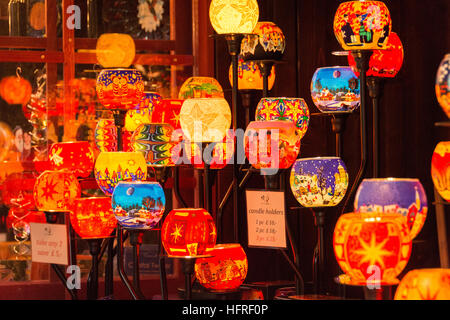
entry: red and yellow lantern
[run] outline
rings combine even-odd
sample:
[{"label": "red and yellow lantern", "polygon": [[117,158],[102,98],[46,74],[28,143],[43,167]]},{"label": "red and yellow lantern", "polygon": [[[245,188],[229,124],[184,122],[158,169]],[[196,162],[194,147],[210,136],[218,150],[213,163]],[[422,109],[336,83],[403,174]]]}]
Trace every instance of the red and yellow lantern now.
[{"label": "red and yellow lantern", "polygon": [[0,96],[9,104],[18,104],[23,105],[27,104],[31,97],[32,87],[29,81],[21,77],[17,76],[10,76],[3,78],[0,82]]},{"label": "red and yellow lantern", "polygon": [[61,142],[52,144],[49,154],[49,157],[52,170],[67,170],[72,173],[77,177],[87,178],[91,173],[94,166],[94,153],[89,142],[85,141],[76,141],[74,142]]},{"label": "red and yellow lantern", "polygon": [[436,189],[443,199],[450,202],[450,141],[443,141],[438,143],[434,151],[431,162],[431,174],[434,185]]},{"label": "red and yellow lantern", "polygon": [[180,113],[182,105],[185,100],[177,99],[165,99],[159,104],[154,106],[152,114],[152,123],[165,123],[169,124],[176,130],[181,129],[180,118]]},{"label": "red and yellow lantern", "polygon": [[436,268],[429,269],[418,269],[409,271],[403,278],[397,288],[394,298],[394,300],[450,300],[450,269]]},{"label": "red and yellow lantern", "polygon": [[[95,131],[95,144],[97,148],[100,152],[113,152],[117,151],[117,145],[118,141],[117,136],[117,128],[114,123],[114,119],[99,119],[96,126]],[[122,147],[124,151],[132,151],[130,140],[133,133],[132,131],[128,131],[124,128],[122,131]]]}]

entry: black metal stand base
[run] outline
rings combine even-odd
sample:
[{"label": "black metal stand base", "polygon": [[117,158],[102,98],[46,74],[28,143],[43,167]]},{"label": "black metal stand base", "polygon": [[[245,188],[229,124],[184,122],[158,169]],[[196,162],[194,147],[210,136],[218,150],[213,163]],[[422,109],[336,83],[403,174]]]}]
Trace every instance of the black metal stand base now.
[{"label": "black metal stand base", "polygon": [[102,239],[88,239],[89,251],[91,256],[92,262],[91,268],[87,282],[87,300],[98,300],[98,269],[99,267],[98,262],[98,258],[100,251]]}]

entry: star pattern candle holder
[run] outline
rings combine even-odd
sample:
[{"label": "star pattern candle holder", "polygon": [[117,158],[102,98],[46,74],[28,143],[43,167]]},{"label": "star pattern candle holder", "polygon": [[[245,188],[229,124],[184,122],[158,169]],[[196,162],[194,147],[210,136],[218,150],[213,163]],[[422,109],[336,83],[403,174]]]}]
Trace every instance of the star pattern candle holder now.
[{"label": "star pattern candle holder", "polygon": [[450,201],[450,171],[449,173],[450,165],[450,141],[443,141],[438,143],[433,153],[431,164],[431,174],[434,186],[442,198],[446,200],[446,201]]},{"label": "star pattern candle holder", "polygon": [[395,293],[394,300],[450,300],[450,269],[438,268],[429,268],[427,269],[417,269],[409,271],[402,279]]},{"label": "star pattern candle holder", "polygon": [[437,72],[435,90],[437,99],[442,109],[450,119],[450,54],[446,54],[440,64]]},{"label": "star pattern candle holder", "polygon": [[49,158],[52,170],[67,170],[73,173],[76,177],[87,178],[91,173],[94,166],[94,153],[89,142],[85,141],[76,141],[74,142],[60,142],[52,144],[49,153]]},{"label": "star pattern candle holder", "polygon": [[182,99],[164,99],[161,104],[157,105],[153,110],[152,117],[152,123],[166,123],[171,125],[175,130],[180,130],[181,132],[180,115],[181,110],[184,100]]},{"label": "star pattern candle holder", "polygon": [[178,98],[183,100],[193,98],[224,98],[224,95],[222,87],[218,81],[214,78],[210,77],[190,77],[181,86],[179,91]]}]

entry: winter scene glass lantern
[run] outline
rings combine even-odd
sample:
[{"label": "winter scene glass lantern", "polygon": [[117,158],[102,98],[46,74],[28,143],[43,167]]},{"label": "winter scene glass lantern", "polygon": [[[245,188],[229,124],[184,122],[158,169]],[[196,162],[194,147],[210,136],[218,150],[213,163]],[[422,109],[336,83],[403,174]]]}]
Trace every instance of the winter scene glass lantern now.
[{"label": "winter scene glass lantern", "polygon": [[79,198],[73,199],[70,212],[70,219],[71,225],[80,238],[85,239],[90,239],[105,238],[110,236],[118,224],[111,207],[111,197],[89,197],[87,198]]},{"label": "winter scene glass lantern", "polygon": [[133,63],[135,56],[135,44],[133,39],[130,35],[126,34],[118,33],[106,33],[99,36],[96,45],[96,58],[100,65],[104,68],[116,68],[120,67],[127,68]]},{"label": "winter scene glass lantern", "polygon": [[301,138],[305,135],[309,125],[310,112],[306,102],[301,98],[294,98],[278,97],[276,98],[262,98],[258,104],[256,109],[255,116],[255,121],[289,120],[294,122]]},{"label": "winter scene glass lantern", "polygon": [[165,250],[169,256],[178,257],[205,255],[210,255],[216,243],[217,236],[215,224],[210,214],[204,208],[186,208],[182,209],[173,209],[167,216],[164,221],[161,231],[161,239]]},{"label": "winter scene glass lantern", "polygon": [[212,257],[200,258],[195,261],[195,275],[201,285],[210,291],[219,292],[233,291],[239,288],[246,279],[248,268],[248,262],[246,254],[241,245],[237,243],[232,243],[228,244],[219,244],[215,245],[211,253]]},{"label": "winter scene glass lantern", "polygon": [[49,153],[49,158],[52,171],[53,170],[67,170],[73,173],[76,177],[87,178],[91,173],[94,166],[94,153],[89,142],[85,141],[77,141],[73,142],[60,142],[52,144]]},{"label": "winter scene glass lantern", "polygon": [[417,269],[409,271],[402,279],[399,284],[395,293],[394,300],[450,300],[450,269],[438,268],[431,268],[427,269]]},{"label": "winter scene glass lantern", "polygon": [[257,0],[212,0],[209,9],[209,13],[210,21],[215,31],[219,34],[228,34],[251,33],[258,21],[259,17],[259,9]]},{"label": "winter scene glass lantern", "polygon": [[317,69],[314,74],[311,83],[311,96],[314,103],[319,110],[324,113],[347,112],[351,112],[358,108],[360,104],[360,87],[359,80],[355,75],[350,67],[340,66],[333,67],[326,67]]},{"label": "winter scene glass lantern", "polygon": [[388,178],[375,178],[373,179],[364,179],[361,183],[355,195],[354,208],[355,212],[359,212],[363,213],[370,212],[393,213],[399,214],[406,217],[407,225],[411,233],[411,238],[414,239],[422,228],[425,222],[428,210],[426,193],[422,185],[418,179]]},{"label": "winter scene glass lantern", "polygon": [[348,186],[349,180],[346,167],[341,158],[337,157],[319,157],[317,158],[305,158],[296,160],[291,169],[290,182],[291,189],[295,197],[300,204],[305,207],[326,207],[338,205],[345,196]]},{"label": "winter scene glass lantern", "polygon": [[165,209],[165,205],[166,201],[164,191],[160,184],[156,182],[139,181],[129,182],[120,181],[117,185],[114,190],[112,197],[112,206],[116,218],[122,227],[132,229],[153,229],[162,217]]},{"label": "winter scene glass lantern", "polygon": [[251,35],[247,35],[242,41],[241,46],[241,55],[244,61],[253,60],[274,60],[278,61],[282,59],[286,45],[285,37],[282,31],[275,23],[267,21],[259,21],[256,25]]},{"label": "winter scene glass lantern", "polygon": [[[360,213],[349,213],[341,215],[338,220],[335,227],[333,237],[333,244],[335,256],[338,263],[343,272],[349,277],[351,284],[360,285],[365,285],[369,284],[374,285],[391,285],[399,283],[397,277],[403,270],[406,266],[410,257],[412,245],[410,234],[405,217],[395,214],[373,212],[364,214]],[[374,277],[375,272],[380,277]]]},{"label": "winter scene glass lantern", "polygon": [[389,11],[385,4],[380,1],[348,1],[340,4],[335,14],[333,28],[336,38],[344,50],[363,50],[386,49],[388,39],[391,32],[391,19]]},{"label": "winter scene glass lantern", "polygon": [[59,171],[47,170],[40,174],[35,183],[33,192],[34,200],[37,209],[41,211],[52,212],[62,212],[69,211],[72,199],[81,197],[81,188],[77,179],[73,173],[66,171]]},{"label": "winter scene glass lantern", "polygon": [[300,142],[301,138],[296,127],[292,121],[252,121],[248,125],[244,134],[244,147],[246,156],[252,166],[257,169],[262,169],[263,173],[269,169],[287,169],[294,163],[300,151]]},{"label": "winter scene glass lantern", "polygon": [[441,107],[448,117],[450,118],[450,54],[446,54],[440,64],[437,72],[435,88],[436,94],[437,99]]},{"label": "winter scene glass lantern", "polygon": [[180,118],[181,107],[182,107],[184,100],[182,99],[164,99],[161,103],[155,106],[152,113],[152,123],[165,123],[169,124],[176,130],[181,129]]},{"label": "winter scene glass lantern", "polygon": [[219,82],[215,78],[209,77],[190,77],[181,86],[179,91],[178,98],[183,100],[193,98],[224,98],[223,90]]},{"label": "winter scene glass lantern", "polygon": [[[251,61],[244,61],[241,56],[239,56],[238,63],[238,90],[263,90],[263,77],[257,62]],[[268,90],[272,89],[274,84],[276,75],[275,70],[275,65],[274,65],[268,78]],[[232,78],[233,74],[232,64],[230,64],[229,73],[229,81],[232,88],[233,86],[233,82]]]},{"label": "winter scene glass lantern", "polygon": [[447,201],[450,201],[450,141],[443,141],[438,143],[433,153],[431,164],[431,174],[434,186],[442,198]]},{"label": "winter scene glass lantern", "polygon": [[[98,119],[96,127],[94,131],[95,144],[97,148],[100,152],[114,152],[118,150],[117,147],[118,140],[117,137],[117,128],[115,125],[114,119]],[[130,144],[130,140],[133,132],[124,129],[122,131],[122,149],[125,151],[132,151],[132,148]]]},{"label": "winter scene glass lantern", "polygon": [[[395,32],[391,32],[390,36],[389,36],[386,49],[378,50],[374,50],[369,61],[369,68],[366,74],[367,76],[371,76],[385,78],[391,78],[395,77],[402,67],[404,56],[404,52],[402,43],[399,37]],[[348,55],[348,61],[349,65],[356,76],[359,77],[359,72],[356,65],[356,62],[351,51]]]},{"label": "winter scene glass lantern", "polygon": [[98,156],[94,168],[94,175],[98,185],[102,192],[107,196],[111,196],[117,184],[121,181],[143,181],[147,176],[147,165],[143,154],[139,152],[101,152]]}]

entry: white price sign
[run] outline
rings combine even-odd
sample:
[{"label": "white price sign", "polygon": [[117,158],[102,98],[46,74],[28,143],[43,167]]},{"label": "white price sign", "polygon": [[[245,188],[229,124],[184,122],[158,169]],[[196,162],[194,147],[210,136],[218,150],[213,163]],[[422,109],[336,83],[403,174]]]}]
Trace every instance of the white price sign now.
[{"label": "white price sign", "polygon": [[68,265],[69,261],[68,239],[67,226],[62,224],[34,223],[30,223],[31,231],[32,259],[33,262],[49,263],[53,264]]}]

